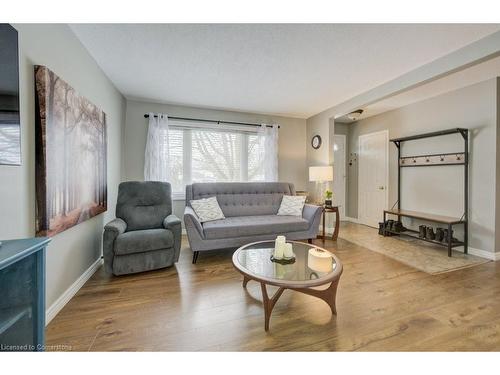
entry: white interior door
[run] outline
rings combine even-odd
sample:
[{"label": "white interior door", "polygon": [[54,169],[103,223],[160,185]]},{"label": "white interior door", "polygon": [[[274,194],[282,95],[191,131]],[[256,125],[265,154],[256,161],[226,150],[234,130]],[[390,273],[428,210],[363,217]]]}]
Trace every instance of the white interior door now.
[{"label": "white interior door", "polygon": [[378,227],[378,222],[382,220],[383,216],[383,210],[387,209],[388,201],[388,148],[389,144],[388,131],[383,131],[359,136],[359,155],[358,159],[359,163],[358,176],[358,218],[361,223],[369,226]]},{"label": "white interior door", "polygon": [[332,189],[334,194],[333,199],[333,204],[339,206],[340,206],[339,211],[341,218],[345,218],[346,194],[346,135],[333,135],[333,153],[334,157],[333,162],[333,170],[334,174],[333,181],[333,185]]}]

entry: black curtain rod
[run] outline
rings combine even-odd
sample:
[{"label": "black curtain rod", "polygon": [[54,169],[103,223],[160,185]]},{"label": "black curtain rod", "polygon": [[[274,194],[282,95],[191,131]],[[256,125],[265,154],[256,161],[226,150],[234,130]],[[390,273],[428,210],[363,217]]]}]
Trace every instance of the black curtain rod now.
[{"label": "black curtain rod", "polygon": [[[212,120],[206,119],[190,118],[180,117],[168,116],[169,119],[182,120],[187,121],[191,121],[206,122],[220,124],[231,124],[236,125],[253,126],[260,127],[261,125],[262,124],[250,123],[236,122],[228,121]],[[144,118],[149,118],[149,114],[144,114]],[[272,127],[272,125],[265,125],[268,127]],[[155,115],[154,115],[155,118],[159,116]],[[277,127],[280,128],[280,126]]]}]

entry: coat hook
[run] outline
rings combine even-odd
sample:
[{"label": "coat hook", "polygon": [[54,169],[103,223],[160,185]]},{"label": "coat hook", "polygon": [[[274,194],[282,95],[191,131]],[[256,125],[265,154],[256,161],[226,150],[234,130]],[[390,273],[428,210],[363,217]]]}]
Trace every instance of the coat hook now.
[{"label": "coat hook", "polygon": [[440,161],[443,162],[444,160],[444,156],[440,156]]},{"label": "coat hook", "polygon": [[459,161],[461,160],[461,156],[459,155],[458,154],[456,160]]}]

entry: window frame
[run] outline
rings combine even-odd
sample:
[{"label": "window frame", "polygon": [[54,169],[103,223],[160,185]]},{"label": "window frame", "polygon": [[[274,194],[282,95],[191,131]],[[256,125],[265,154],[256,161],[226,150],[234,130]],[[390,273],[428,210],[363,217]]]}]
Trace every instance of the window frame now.
[{"label": "window frame", "polygon": [[186,197],[185,192],[185,186],[193,183],[192,178],[192,134],[191,130],[199,129],[208,131],[212,130],[233,133],[237,133],[243,135],[240,139],[241,145],[240,168],[242,177],[239,181],[248,182],[249,154],[248,156],[249,144],[249,135],[259,135],[259,127],[253,128],[246,126],[237,126],[222,124],[212,124],[200,122],[188,122],[180,120],[169,120],[169,129],[183,130],[182,157],[183,174],[182,183],[184,187],[183,192],[176,192],[172,191],[172,201],[185,201]]}]

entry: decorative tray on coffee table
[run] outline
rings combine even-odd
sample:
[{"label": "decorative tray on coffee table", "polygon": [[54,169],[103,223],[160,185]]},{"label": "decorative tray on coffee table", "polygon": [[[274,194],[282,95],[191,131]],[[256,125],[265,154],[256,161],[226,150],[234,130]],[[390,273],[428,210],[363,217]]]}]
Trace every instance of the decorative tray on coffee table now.
[{"label": "decorative tray on coffee table", "polygon": [[273,262],[284,265],[288,264],[292,264],[295,263],[296,259],[295,257],[289,258],[287,258],[275,259],[273,255],[271,255],[270,260]]}]

